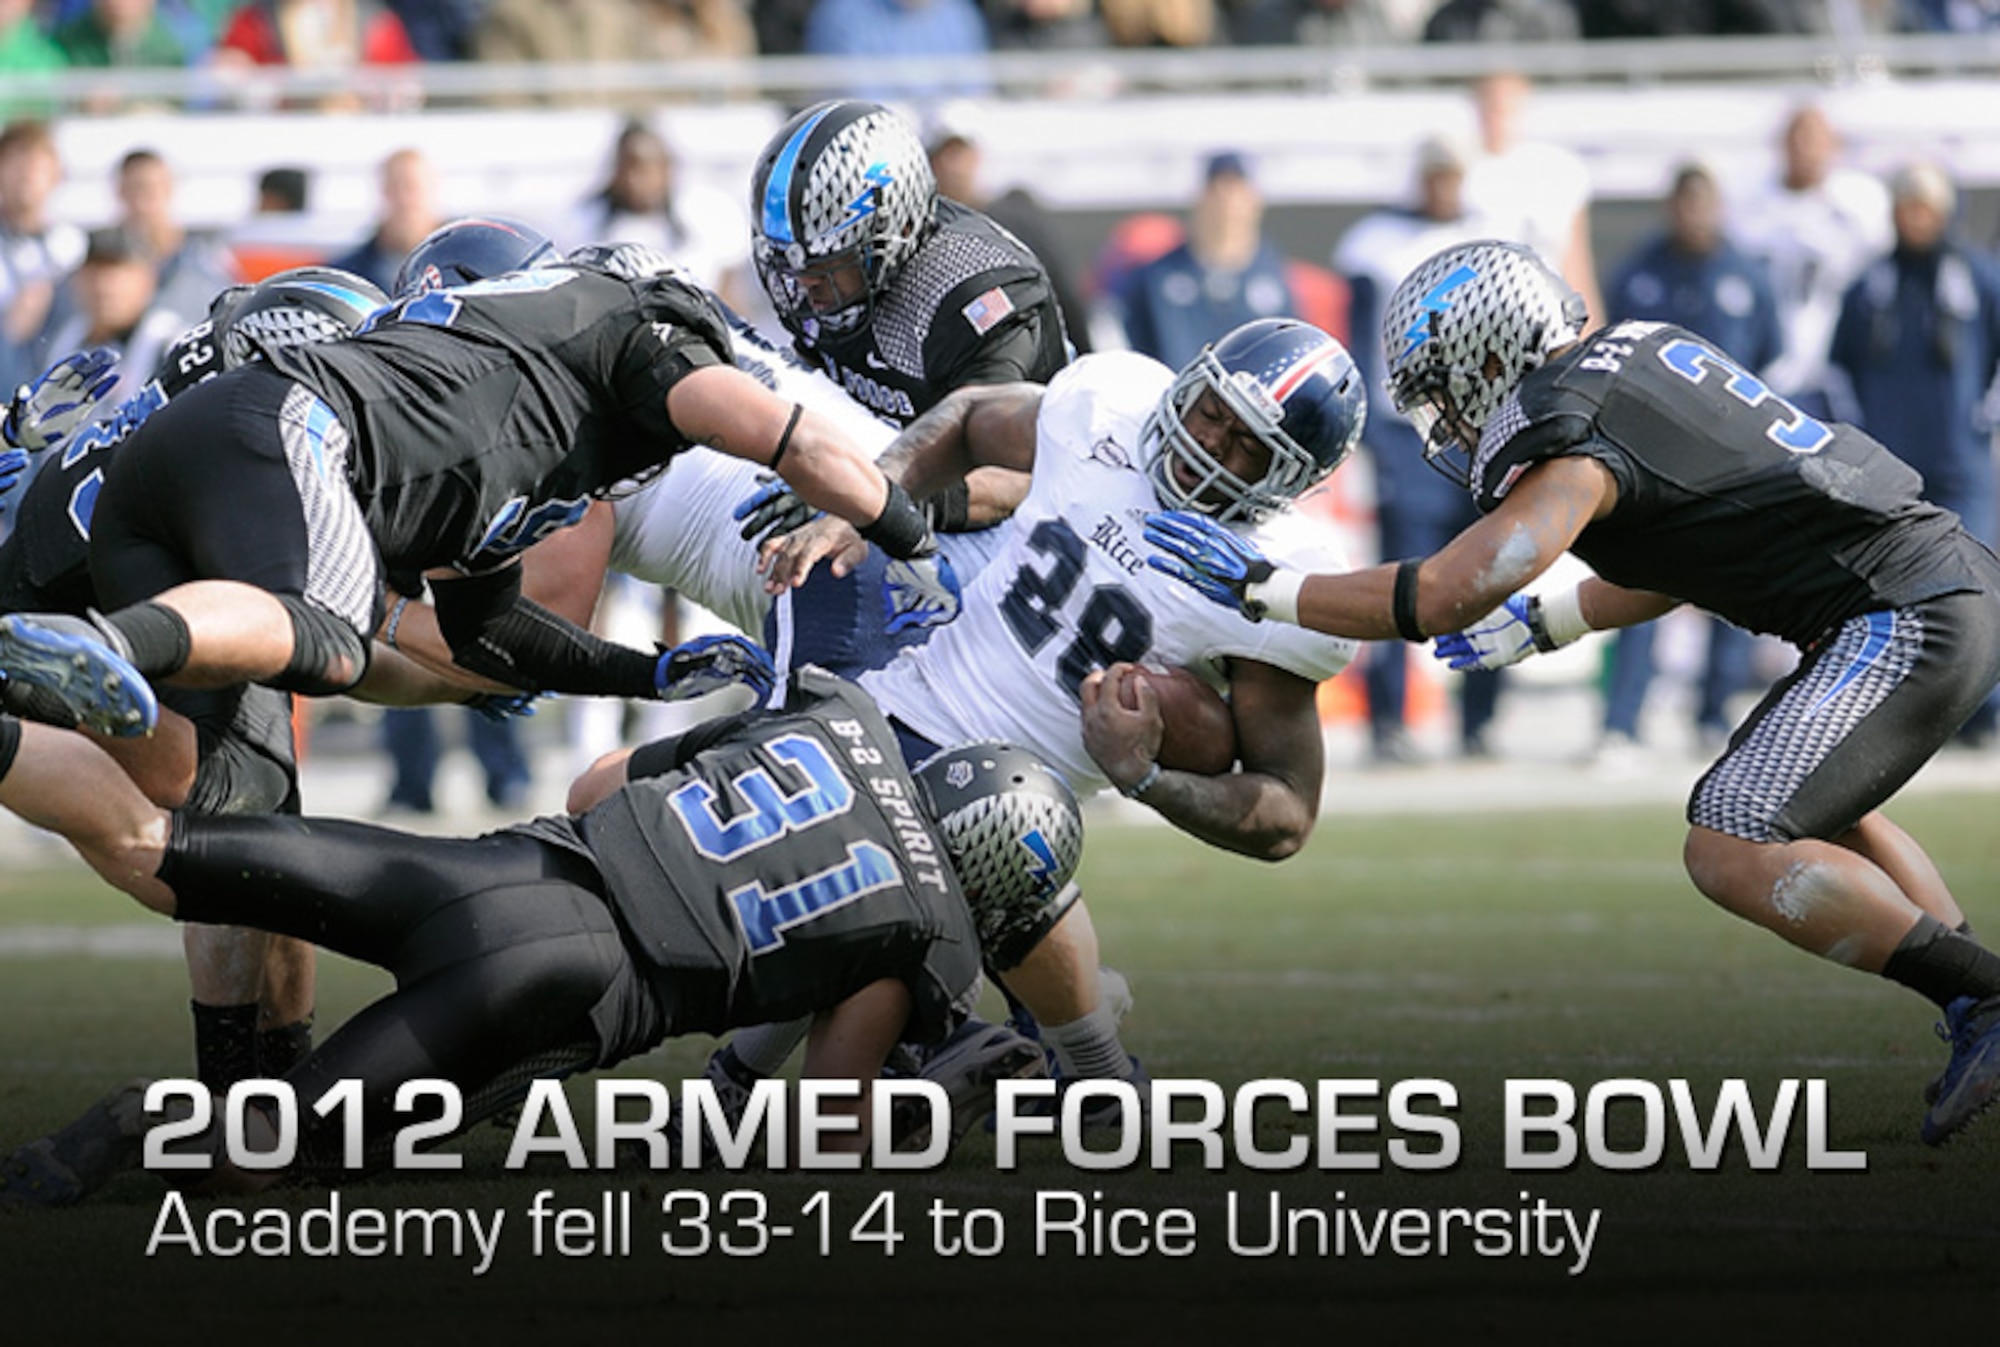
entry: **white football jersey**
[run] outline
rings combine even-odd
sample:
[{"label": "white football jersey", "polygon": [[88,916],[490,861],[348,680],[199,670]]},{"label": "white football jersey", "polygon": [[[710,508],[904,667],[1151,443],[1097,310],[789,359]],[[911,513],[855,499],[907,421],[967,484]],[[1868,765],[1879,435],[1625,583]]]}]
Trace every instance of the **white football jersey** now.
[{"label": "white football jersey", "polygon": [[[1254,623],[1147,565],[1142,518],[1161,507],[1145,472],[1141,427],[1175,377],[1164,365],[1131,352],[1088,355],[1065,369],[1048,386],[1039,411],[1032,488],[1006,527],[1002,549],[966,589],[960,618],[860,682],[884,710],[936,744],[950,746],[985,739],[1005,740],[1030,749],[1058,768],[1081,796],[1109,784],[1083,745],[1078,689],[1086,674],[1120,660],[1187,667],[1221,687],[1226,657],[1256,659],[1315,682],[1335,675],[1354,657],[1356,643],[1276,622]],[[1289,512],[1244,532],[1272,559],[1309,572],[1345,571],[1347,566],[1329,527]]]}]

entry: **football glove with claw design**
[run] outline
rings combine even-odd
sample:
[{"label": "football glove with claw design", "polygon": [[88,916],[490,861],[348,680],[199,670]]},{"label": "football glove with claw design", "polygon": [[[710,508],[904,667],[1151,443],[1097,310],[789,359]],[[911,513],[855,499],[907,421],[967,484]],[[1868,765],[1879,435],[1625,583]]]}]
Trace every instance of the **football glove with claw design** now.
[{"label": "football glove with claw design", "polygon": [[780,478],[773,476],[765,479],[762,486],[737,505],[732,516],[741,523],[740,535],[744,540],[758,543],[786,535],[804,526],[819,514],[794,492],[790,485]]},{"label": "football glove with claw design", "polygon": [[1217,604],[1236,609],[1254,621],[1263,619],[1266,605],[1247,596],[1248,587],[1269,580],[1277,569],[1248,541],[1208,516],[1186,511],[1153,512],[1145,517],[1144,538],[1162,552],[1148,558],[1148,565],[1186,583]]},{"label": "football glove with claw design", "polygon": [[80,426],[93,419],[118,380],[118,354],[109,347],[98,347],[69,355],[42,373],[33,383],[19,387],[0,425],[0,433],[9,443],[32,454],[58,447]]},{"label": "football glove with claw design", "polygon": [[910,561],[890,561],[883,576],[885,631],[892,635],[913,628],[941,626],[955,619],[961,608],[962,587],[950,562],[942,553]]},{"label": "football glove with claw design", "polygon": [[1536,653],[1539,647],[1532,622],[1529,595],[1517,593],[1477,622],[1459,632],[1437,637],[1434,642],[1434,656],[1455,671],[1496,670],[1516,663]]},{"label": "football glove with claw design", "polygon": [[657,699],[664,701],[688,700],[738,684],[750,687],[760,702],[770,695],[777,679],[773,661],[761,647],[739,636],[718,634],[698,637],[661,653],[654,674]]}]

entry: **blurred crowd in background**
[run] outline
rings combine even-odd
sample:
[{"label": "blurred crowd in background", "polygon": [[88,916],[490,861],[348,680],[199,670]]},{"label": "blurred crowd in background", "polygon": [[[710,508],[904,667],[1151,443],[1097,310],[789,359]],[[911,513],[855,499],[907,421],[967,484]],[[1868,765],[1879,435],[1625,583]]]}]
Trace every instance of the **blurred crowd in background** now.
[{"label": "blurred crowd in background", "polygon": [[[1855,421],[1921,470],[1931,493],[1990,543],[2000,539],[1993,458],[2000,411],[2000,272],[1986,239],[1967,236],[1958,185],[1944,165],[1919,157],[1880,175],[1847,163],[1838,126],[1820,104],[1799,102],[1771,146],[1764,182],[1747,192],[1690,158],[1662,181],[1649,236],[1615,255],[1594,255],[1590,174],[1573,152],[1521,136],[1530,82],[1503,72],[1470,83],[1477,135],[1430,135],[1412,147],[1402,179],[1381,184],[1380,203],[1308,254],[1280,247],[1267,232],[1255,156],[1227,149],[1205,154],[1194,196],[1179,210],[1133,212],[1088,256],[1030,190],[986,179],[977,123],[935,110],[922,127],[942,194],[983,209],[1034,248],[1051,271],[1078,352],[1128,346],[1180,367],[1207,341],[1248,319],[1282,313],[1307,318],[1347,341],[1378,394],[1382,356],[1376,320],[1388,292],[1424,256],[1467,237],[1503,236],[1535,245],[1586,295],[1597,321],[1673,321],[1708,336],[1805,412]],[[370,61],[588,59],[592,53],[684,55],[834,50],[833,41],[923,22],[932,40],[991,46],[1306,41],[1339,33],[1395,41],[1799,31],[1833,20],[1898,28],[2000,26],[2000,3],[1793,4],[1785,0],[1653,4],[1552,0],[1149,0],[841,0],[745,6],[734,0],[267,0],[240,6],[217,0],[0,0],[0,70],[26,62],[281,61],[297,50]],[[381,160],[373,223],[341,247],[272,251],[258,220],[313,212],[309,166],[252,167],[258,213],[239,229],[188,229],[177,212],[171,149],[136,144],[116,162],[110,218],[60,219],[51,208],[65,169],[49,122],[20,115],[0,129],[0,386],[10,390],[67,351],[98,344],[120,348],[129,392],[143,381],[159,348],[202,315],[217,289],[307,261],[330,262],[388,287],[405,253],[447,217],[437,165],[415,144]],[[1789,659],[1786,649],[1707,619],[1680,615],[1593,644],[1603,716],[1593,755],[1597,771],[1643,771],[1661,753],[1707,752]],[[660,109],[630,116],[600,150],[603,172],[589,192],[532,220],[562,248],[605,239],[645,241],[667,252],[753,321],[768,316],[750,266],[746,197],[684,178]],[[1376,647],[1327,695],[1328,716],[1366,726],[1366,758],[1385,766],[1495,755],[1503,675],[1440,676],[1420,651]],[[1466,493],[1425,466],[1414,431],[1379,395],[1371,399],[1366,451],[1317,503],[1352,525],[1357,562],[1429,553],[1471,519]],[[457,712],[399,712],[384,722],[395,769],[384,806],[419,815],[438,807],[432,782]],[[535,770],[518,727],[466,722],[491,805],[517,809]],[[603,607],[628,642],[683,635],[704,617],[622,581]],[[540,718],[566,724],[578,764],[631,728],[609,705]],[[1996,735],[1991,706],[1962,735],[1976,747]]]}]

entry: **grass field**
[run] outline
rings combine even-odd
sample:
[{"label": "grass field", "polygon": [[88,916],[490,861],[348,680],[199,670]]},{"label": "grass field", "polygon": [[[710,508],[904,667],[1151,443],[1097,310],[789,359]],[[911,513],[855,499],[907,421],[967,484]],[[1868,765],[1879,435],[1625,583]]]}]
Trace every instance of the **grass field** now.
[{"label": "grass field", "polygon": [[[1399,1080],[1438,1077],[1456,1086],[1463,1155],[1449,1170],[1203,1171],[1183,1152],[1172,1172],[1083,1173],[1043,1146],[1016,1173],[997,1170],[991,1140],[976,1132],[942,1172],[915,1176],[569,1174],[548,1165],[503,1176],[504,1133],[480,1128],[461,1177],[383,1181],[340,1190],[348,1206],[505,1209],[508,1228],[494,1269],[479,1277],[454,1258],[144,1258],[164,1190],[141,1174],[75,1211],[0,1217],[0,1290],[11,1322],[37,1325],[17,1341],[164,1341],[241,1329],[280,1341],[410,1340],[426,1324],[454,1340],[596,1342],[638,1331],[1002,1340],[1054,1333],[1080,1341],[1192,1342],[1239,1334],[1557,1342],[1591,1339],[1745,1341],[1986,1327],[2000,1300],[2000,1115],[1940,1151],[1916,1142],[1920,1087],[1943,1063],[1927,1006],[1902,989],[1813,961],[1706,905],[1680,874],[1675,809],[1325,820],[1304,856],[1275,868],[1234,860],[1159,828],[1095,828],[1083,875],[1110,962],[1129,975],[1137,997],[1127,1039],[1157,1077]],[[70,866],[0,873],[0,1144],[46,1132],[122,1078],[187,1072],[185,986],[172,931]],[[1763,1111],[1784,1079],[1827,1082],[1825,1150],[1866,1154],[1866,1172],[1813,1171],[1801,1123],[1775,1171],[1754,1171],[1739,1145],[1713,1173],[1692,1169],[1675,1126],[1660,1164],[1637,1172],[1508,1170],[1500,1128],[1505,1080],[1552,1077],[1575,1083],[1687,1079],[1697,1100],[1742,1077]],[[1471,1252],[1264,1257],[1229,1252],[1224,1232],[1230,1192],[1253,1213],[1270,1200],[1332,1212],[1557,1206],[1602,1214],[1588,1266],[1573,1276],[1564,1257]],[[657,1248],[661,1194],[682,1186],[760,1191],[777,1221],[825,1189],[843,1227],[880,1191],[894,1191],[905,1241],[894,1256],[845,1240],[826,1258],[796,1240],[755,1258],[669,1258]],[[1200,1230],[1193,1258],[1091,1256],[1032,1249],[1037,1191],[1072,1190],[1150,1214],[1184,1206]],[[2000,931],[2000,798],[1974,794],[1916,798],[1894,812],[1932,849],[1978,927]],[[628,1257],[533,1257],[525,1242],[528,1203],[544,1187],[580,1207],[626,1192],[639,1208],[638,1245]],[[1001,1258],[939,1257],[924,1212],[931,1201],[996,1209],[1008,1233]],[[327,962],[319,1018],[326,1027],[385,985],[373,971]],[[673,1081],[698,1069],[708,1044],[685,1042],[630,1065]],[[1314,1126],[1266,1109],[1256,1132],[1267,1149]],[[1628,1102],[1609,1114],[1613,1144],[1636,1147],[1641,1113]],[[1378,1153],[1401,1132],[1389,1125],[1347,1136],[1343,1150]],[[272,1198],[294,1212],[328,1202],[325,1190]]]}]

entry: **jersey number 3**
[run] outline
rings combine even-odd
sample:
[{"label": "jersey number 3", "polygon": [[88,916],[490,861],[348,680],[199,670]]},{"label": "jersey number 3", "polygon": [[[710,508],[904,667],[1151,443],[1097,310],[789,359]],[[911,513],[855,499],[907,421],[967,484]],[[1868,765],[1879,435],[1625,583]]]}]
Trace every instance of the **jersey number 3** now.
[{"label": "jersey number 3", "polygon": [[[696,850],[705,858],[725,864],[850,811],[854,790],[822,744],[809,735],[787,734],[764,745],[765,753],[802,774],[806,784],[789,792],[763,766],[748,769],[727,782],[733,808],[727,821],[719,815],[717,793],[706,781],[691,781],[672,792],[668,802]],[[784,944],[783,931],[866,895],[902,883],[902,874],[892,854],[871,841],[850,842],[841,863],[770,890],[761,879],[735,888],[726,895],[739,917],[752,953],[765,953]]]},{"label": "jersey number 3", "polygon": [[1711,370],[1724,376],[1723,390],[1749,408],[1769,405],[1780,414],[1765,430],[1766,438],[1795,454],[1808,455],[1817,453],[1831,441],[1834,432],[1826,425],[1772,392],[1765,384],[1713,349],[1692,341],[1676,339],[1659,348],[1658,358],[1670,369],[1693,384],[1702,384]]}]

